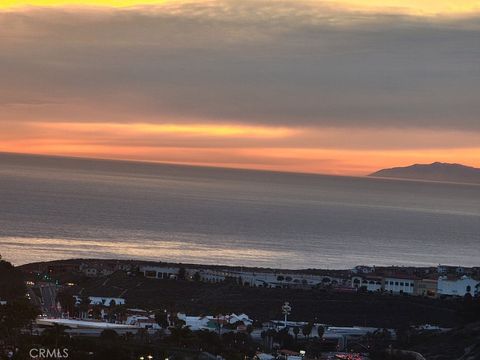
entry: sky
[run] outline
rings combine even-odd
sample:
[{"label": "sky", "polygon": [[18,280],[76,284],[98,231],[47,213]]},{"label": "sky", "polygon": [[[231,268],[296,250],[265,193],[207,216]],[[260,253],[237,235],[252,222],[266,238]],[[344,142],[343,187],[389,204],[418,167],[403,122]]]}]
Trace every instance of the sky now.
[{"label": "sky", "polygon": [[365,175],[381,168],[439,161],[480,166],[480,1],[338,0],[325,1],[283,0],[164,0],[0,0],[0,151],[152,161],[245,168],[352,175]]}]

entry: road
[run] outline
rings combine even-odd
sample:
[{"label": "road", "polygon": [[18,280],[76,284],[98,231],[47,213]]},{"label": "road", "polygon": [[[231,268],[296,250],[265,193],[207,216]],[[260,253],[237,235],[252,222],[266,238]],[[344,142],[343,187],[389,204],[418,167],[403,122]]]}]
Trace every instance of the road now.
[{"label": "road", "polygon": [[56,301],[58,289],[57,285],[49,283],[39,283],[34,286],[39,290],[41,297],[39,298],[32,289],[29,289],[29,292],[31,300],[34,304],[39,306],[42,310],[42,313],[50,317],[58,317],[60,314],[56,306]]}]

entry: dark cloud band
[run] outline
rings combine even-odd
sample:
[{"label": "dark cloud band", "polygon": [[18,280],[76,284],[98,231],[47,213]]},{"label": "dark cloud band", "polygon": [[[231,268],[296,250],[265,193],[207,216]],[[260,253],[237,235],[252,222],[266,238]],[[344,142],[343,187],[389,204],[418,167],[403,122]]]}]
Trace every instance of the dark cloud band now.
[{"label": "dark cloud band", "polygon": [[117,121],[179,122],[192,120],[251,123],[268,125],[397,128],[405,127],[480,131],[480,17],[450,19],[418,18],[409,16],[361,14],[299,2],[224,2],[129,10],[35,10],[0,13],[0,120],[25,119],[32,121],[32,110],[38,120]]}]

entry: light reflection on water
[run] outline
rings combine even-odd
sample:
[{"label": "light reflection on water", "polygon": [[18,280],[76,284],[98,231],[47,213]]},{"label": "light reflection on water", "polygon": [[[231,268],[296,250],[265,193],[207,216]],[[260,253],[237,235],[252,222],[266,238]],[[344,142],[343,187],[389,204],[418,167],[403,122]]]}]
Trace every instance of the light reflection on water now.
[{"label": "light reflection on water", "polygon": [[232,249],[196,244],[165,241],[148,241],[140,243],[70,239],[14,238],[0,238],[0,247],[4,258],[16,264],[20,264],[47,260],[54,260],[70,258],[103,258],[126,259],[137,259],[159,261],[210,264],[214,264],[270,266],[280,258],[288,258],[291,254],[280,251],[271,251],[255,249]]},{"label": "light reflection on water", "polygon": [[131,259],[183,263],[240,266],[298,269],[315,268],[342,269],[351,268],[359,264],[411,266],[434,266],[439,263],[450,264],[464,264],[470,266],[478,266],[478,258],[468,249],[461,250],[456,254],[444,254],[433,259],[430,255],[415,249],[410,249],[394,247],[389,250],[385,248],[375,250],[369,249],[359,249],[353,250],[340,244],[311,252],[294,249],[280,249],[264,250],[256,248],[239,247],[229,248],[216,245],[174,241],[161,241],[157,240],[137,242],[73,239],[33,238],[24,238],[0,237],[0,247],[3,258],[18,265],[33,262],[74,258]]}]

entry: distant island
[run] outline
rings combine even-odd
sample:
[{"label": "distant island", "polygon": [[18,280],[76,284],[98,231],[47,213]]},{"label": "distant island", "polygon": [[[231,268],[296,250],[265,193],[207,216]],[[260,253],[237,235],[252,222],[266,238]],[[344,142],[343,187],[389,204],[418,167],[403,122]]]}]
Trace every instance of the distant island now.
[{"label": "distant island", "polygon": [[398,167],[380,170],[367,176],[375,177],[392,178],[437,181],[448,182],[467,183],[480,184],[480,168],[476,168],[459,164],[453,164],[447,163],[435,162],[431,164],[416,164],[405,167]]}]

